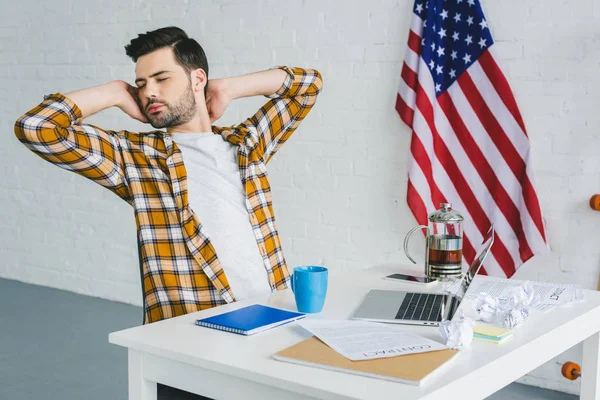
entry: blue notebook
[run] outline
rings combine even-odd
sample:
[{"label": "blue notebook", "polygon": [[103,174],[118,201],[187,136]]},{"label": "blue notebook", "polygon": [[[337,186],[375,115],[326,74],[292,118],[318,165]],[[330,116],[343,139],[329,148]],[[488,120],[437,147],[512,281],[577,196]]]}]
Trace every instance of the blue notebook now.
[{"label": "blue notebook", "polygon": [[245,335],[251,335],[294,321],[304,318],[306,314],[288,311],[256,304],[239,309],[207,318],[196,320],[196,325],[235,333]]}]

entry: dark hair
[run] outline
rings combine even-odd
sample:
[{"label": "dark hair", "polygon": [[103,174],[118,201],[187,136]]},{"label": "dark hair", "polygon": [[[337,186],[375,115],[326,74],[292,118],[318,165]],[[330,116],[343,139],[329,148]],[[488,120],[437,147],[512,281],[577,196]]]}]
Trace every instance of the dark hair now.
[{"label": "dark hair", "polygon": [[[141,34],[138,34],[138,37],[131,40],[129,44],[125,46],[126,53],[135,63],[142,56],[164,47],[172,47],[176,62],[188,73],[195,69],[200,68],[204,70],[208,79],[209,68],[207,58],[203,49],[197,41],[189,37],[181,28],[170,26]],[[207,87],[205,85],[205,96]]]}]

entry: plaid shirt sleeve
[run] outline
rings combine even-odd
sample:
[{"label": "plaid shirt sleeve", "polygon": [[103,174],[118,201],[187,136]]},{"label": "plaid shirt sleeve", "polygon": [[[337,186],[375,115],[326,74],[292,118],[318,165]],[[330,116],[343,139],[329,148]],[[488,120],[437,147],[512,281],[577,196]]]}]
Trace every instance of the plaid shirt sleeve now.
[{"label": "plaid shirt sleeve", "polygon": [[43,102],[18,118],[14,126],[14,131],[17,139],[33,152],[42,158],[62,168],[76,173],[90,179],[107,188],[127,202],[131,200],[129,189],[124,174],[124,164],[121,154],[121,148],[119,138],[116,132],[103,130],[93,125],[80,124],[82,115],[81,110],[74,102],[60,93],[44,96]]},{"label": "plaid shirt sleeve", "polygon": [[322,78],[319,71],[312,69],[292,68],[284,66],[273,67],[284,70],[287,75],[281,88],[275,94],[265,97],[272,98],[252,116],[243,122],[238,128],[249,129],[251,136],[256,135],[255,145],[252,149],[266,164],[277,151],[281,145],[285,143],[312,108],[322,87]]}]

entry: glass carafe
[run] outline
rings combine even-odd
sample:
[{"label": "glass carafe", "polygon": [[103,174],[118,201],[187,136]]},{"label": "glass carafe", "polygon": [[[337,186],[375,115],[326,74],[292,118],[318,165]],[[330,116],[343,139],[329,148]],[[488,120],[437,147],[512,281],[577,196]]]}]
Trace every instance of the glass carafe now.
[{"label": "glass carafe", "polygon": [[462,272],[462,257],[463,217],[457,212],[453,210],[450,203],[441,203],[440,208],[428,216],[429,223],[428,226],[420,225],[413,228],[407,233],[404,243],[404,250],[407,256],[412,262],[416,264],[416,262],[410,255],[408,251],[408,244],[410,236],[416,231],[422,229],[427,229],[425,260],[424,272],[427,277],[433,278],[444,281],[459,278]]}]

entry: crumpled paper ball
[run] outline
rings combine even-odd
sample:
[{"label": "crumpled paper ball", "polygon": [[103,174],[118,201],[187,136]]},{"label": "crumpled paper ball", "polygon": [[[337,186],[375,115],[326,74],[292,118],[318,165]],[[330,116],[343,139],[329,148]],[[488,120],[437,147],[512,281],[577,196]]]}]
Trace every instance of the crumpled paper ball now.
[{"label": "crumpled paper ball", "polygon": [[496,322],[497,317],[497,313],[501,308],[499,301],[496,297],[491,296],[486,293],[480,293],[477,298],[473,304],[475,310],[481,319],[486,322]]},{"label": "crumpled paper ball", "polygon": [[508,329],[511,329],[520,325],[528,318],[531,307],[534,307],[539,301],[539,297],[535,295],[532,282],[526,282],[521,285],[509,288],[505,296],[502,298],[493,297],[486,293],[480,293],[472,305],[482,321],[494,323]]},{"label": "crumpled paper ball", "polygon": [[459,348],[467,346],[472,342],[473,336],[473,328],[475,324],[474,320],[471,318],[465,317],[463,311],[459,309],[459,318],[452,321],[448,320],[443,320],[440,324],[440,334],[445,341],[447,346],[451,348]]},{"label": "crumpled paper ball", "polygon": [[504,314],[501,323],[504,328],[511,329],[520,325],[527,319],[528,315],[525,310],[521,310],[513,309]]},{"label": "crumpled paper ball", "polygon": [[510,309],[517,309],[521,310],[526,309],[528,310],[539,302],[539,297],[535,295],[534,290],[533,284],[528,281],[517,287],[512,287],[508,289],[507,304]]}]

